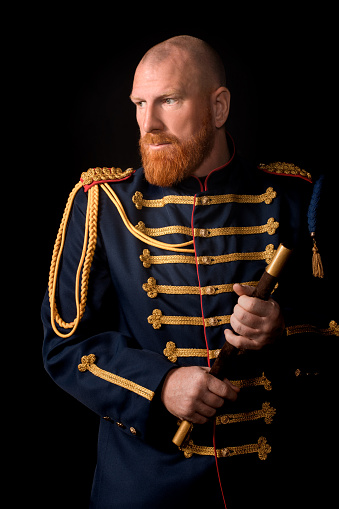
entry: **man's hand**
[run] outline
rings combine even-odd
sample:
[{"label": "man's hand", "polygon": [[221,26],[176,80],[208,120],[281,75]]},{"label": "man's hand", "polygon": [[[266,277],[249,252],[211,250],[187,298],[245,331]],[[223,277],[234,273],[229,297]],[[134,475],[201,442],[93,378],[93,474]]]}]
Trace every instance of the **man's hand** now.
[{"label": "man's hand", "polygon": [[162,401],[168,411],[177,417],[187,420],[193,423],[203,424],[213,417],[218,409],[223,405],[225,398],[234,402],[240,389],[230,383],[227,379],[221,381],[209,374],[210,368],[197,366],[177,368],[169,372],[165,380],[162,391]]},{"label": "man's hand", "polygon": [[284,320],[279,305],[271,298],[267,301],[251,297],[255,288],[250,286],[245,285],[235,284],[233,288],[239,297],[238,302],[234,308],[230,321],[233,330],[225,330],[225,337],[228,342],[237,348],[244,349],[259,350],[264,346],[272,342],[277,338],[281,336],[285,327]]}]

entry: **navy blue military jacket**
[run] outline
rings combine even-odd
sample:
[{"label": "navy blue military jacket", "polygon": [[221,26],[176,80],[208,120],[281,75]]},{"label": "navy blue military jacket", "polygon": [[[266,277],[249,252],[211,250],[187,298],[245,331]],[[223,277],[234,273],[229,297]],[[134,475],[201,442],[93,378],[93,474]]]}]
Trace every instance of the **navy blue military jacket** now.
[{"label": "navy blue military jacket", "polygon": [[[42,312],[45,330],[44,361],[47,370],[56,383],[102,417],[99,436],[98,461],[92,495],[92,508],[196,508],[206,499],[215,509],[224,507],[216,466],[217,461],[220,479],[228,507],[276,507],[272,497],[277,486],[288,486],[294,493],[292,500],[303,501],[295,475],[322,448],[317,445],[321,440],[307,432],[315,421],[312,404],[322,368],[318,345],[319,337],[337,334],[336,323],[321,310],[321,303],[313,289],[311,267],[312,245],[306,226],[306,213],[312,188],[308,174],[291,165],[253,168],[234,156],[226,166],[212,171],[204,181],[192,176],[172,189],[148,185],[142,169],[113,176],[111,169],[92,170],[82,175],[85,186],[78,189],[64,223],[64,234],[59,243],[60,263],[50,285],[53,313],[51,325],[50,303],[46,295]],[[224,329],[228,327],[237,297],[232,288],[234,283],[256,284],[280,242],[286,241],[294,246],[293,257],[272,296],[281,306],[286,324],[285,334],[276,344],[235,357],[229,367],[228,378],[241,389],[236,403],[226,402],[213,422],[194,426],[188,441],[179,450],[171,441],[178,427],[177,419],[167,412],[160,400],[162,383],[169,371],[180,366],[211,366],[224,342]],[[97,194],[91,206],[98,206],[97,226],[93,220],[90,239],[93,253],[79,270],[79,293],[78,314],[75,299],[75,282],[84,243],[84,233],[89,222],[88,199],[95,186]],[[319,467],[313,463],[313,472]],[[60,316],[59,325],[54,322]]]}]

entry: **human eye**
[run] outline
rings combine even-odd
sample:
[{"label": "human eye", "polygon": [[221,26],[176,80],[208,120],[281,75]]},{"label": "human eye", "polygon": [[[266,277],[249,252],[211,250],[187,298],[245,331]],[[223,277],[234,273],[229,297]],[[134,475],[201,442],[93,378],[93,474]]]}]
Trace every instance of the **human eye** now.
[{"label": "human eye", "polygon": [[146,104],[146,101],[142,100],[138,101],[135,102],[135,103],[138,108],[144,108]]},{"label": "human eye", "polygon": [[165,104],[170,106],[176,104],[177,104],[178,100],[177,98],[167,97],[169,98],[165,98],[164,101]]}]

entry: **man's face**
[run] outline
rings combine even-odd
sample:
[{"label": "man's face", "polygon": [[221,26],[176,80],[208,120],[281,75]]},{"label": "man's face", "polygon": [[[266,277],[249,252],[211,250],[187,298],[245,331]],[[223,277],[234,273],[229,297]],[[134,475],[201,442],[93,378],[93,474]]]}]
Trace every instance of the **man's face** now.
[{"label": "man's face", "polygon": [[203,93],[196,73],[191,64],[180,56],[173,55],[157,64],[151,61],[140,64],[136,71],[131,98],[136,105],[137,111],[137,120],[140,130],[140,148],[145,175],[148,181],[155,185],[166,186],[174,185],[194,172],[212,150],[214,139],[214,129],[208,95]]}]

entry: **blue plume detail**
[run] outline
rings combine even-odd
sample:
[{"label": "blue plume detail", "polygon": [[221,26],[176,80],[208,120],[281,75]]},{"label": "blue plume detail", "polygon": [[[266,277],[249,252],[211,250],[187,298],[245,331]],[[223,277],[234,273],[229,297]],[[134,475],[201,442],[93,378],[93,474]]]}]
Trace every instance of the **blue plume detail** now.
[{"label": "blue plume detail", "polygon": [[310,233],[314,232],[316,231],[317,215],[317,211],[321,193],[321,191],[324,179],[324,175],[321,175],[314,184],[313,191],[307,214],[308,220],[308,228]]}]

